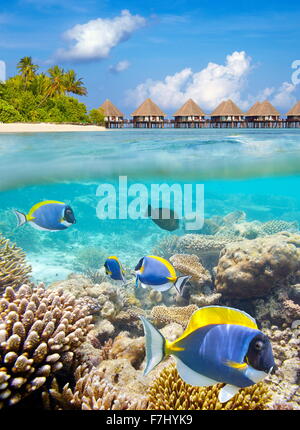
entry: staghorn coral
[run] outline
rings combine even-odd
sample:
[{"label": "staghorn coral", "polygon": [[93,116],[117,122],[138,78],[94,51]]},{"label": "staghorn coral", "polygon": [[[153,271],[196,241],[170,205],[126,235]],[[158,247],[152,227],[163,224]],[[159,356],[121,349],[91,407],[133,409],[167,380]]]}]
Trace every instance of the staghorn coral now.
[{"label": "staghorn coral", "polygon": [[272,288],[276,286],[279,282],[285,282],[290,277],[298,272],[300,267],[300,236],[286,232],[251,240],[244,240],[240,242],[227,245],[221,252],[219,262],[216,271],[216,287],[217,291],[227,296],[241,298],[262,297],[267,295]]},{"label": "staghorn coral", "polygon": [[205,387],[196,387],[186,384],[179,376],[174,363],[163,369],[158,377],[153,381],[148,390],[149,403],[148,410],[261,410],[268,409],[268,402],[270,401],[271,395],[266,384],[262,382],[240,390],[238,394],[231,399],[226,403],[219,403],[218,396],[219,391],[224,384],[217,384],[213,386]]},{"label": "staghorn coral", "polygon": [[205,285],[209,285],[212,281],[211,277],[209,273],[203,266],[196,255],[192,254],[176,254],[172,256],[171,255],[170,260],[175,269],[182,273],[184,275],[188,275],[192,276],[189,281],[196,289],[200,289]]},{"label": "staghorn coral", "polygon": [[198,308],[195,304],[193,304],[183,307],[179,307],[171,306],[173,307],[159,306],[155,306],[151,311],[151,317],[156,325],[164,325],[167,323],[175,322],[185,327],[187,324],[191,316]]},{"label": "staghorn coral", "polygon": [[26,257],[23,251],[19,248],[13,243],[6,239],[0,234],[0,294],[4,291],[6,287],[11,287],[15,289],[19,287],[24,283],[29,282],[29,275],[31,271],[31,267],[26,263]]},{"label": "staghorn coral", "polygon": [[4,295],[0,300],[0,358],[1,362],[0,375],[0,407],[9,406],[15,404],[45,384],[52,375],[64,366],[69,367],[73,360],[75,351],[83,342],[88,332],[92,327],[91,322],[92,317],[85,314],[76,302],[75,298],[69,294],[65,294],[60,290],[54,292],[45,290],[43,286],[33,287],[22,285],[16,293],[11,287],[6,288]]},{"label": "staghorn coral", "polygon": [[[104,372],[96,368],[89,369],[86,365],[80,365],[75,372],[76,383],[73,391],[67,383],[61,391],[56,381],[54,381],[50,390],[50,395],[56,402],[56,408],[68,410],[72,409],[91,410],[138,410],[145,409],[147,405],[146,397],[141,395],[139,399],[132,400],[124,394],[121,394],[119,390],[111,383],[104,378]],[[44,393],[44,399],[49,404],[49,399],[46,393]]]}]

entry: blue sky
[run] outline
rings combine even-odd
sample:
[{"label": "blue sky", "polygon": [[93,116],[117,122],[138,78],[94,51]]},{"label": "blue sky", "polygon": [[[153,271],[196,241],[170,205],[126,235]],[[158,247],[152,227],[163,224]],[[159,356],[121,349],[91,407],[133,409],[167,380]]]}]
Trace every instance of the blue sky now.
[{"label": "blue sky", "polygon": [[6,63],[7,77],[15,74],[17,61],[23,56],[31,56],[44,72],[52,64],[58,64],[66,69],[74,68],[88,88],[88,96],[81,99],[91,108],[97,107],[108,97],[126,114],[130,114],[143,99],[149,96],[161,106],[166,113],[172,114],[187,98],[192,97],[209,113],[222,99],[230,97],[245,109],[258,99],[268,98],[284,113],[295,101],[300,99],[300,83],[292,81],[292,63],[300,58],[300,1],[283,2],[275,0],[271,2],[233,0],[229,2],[220,1],[148,0],[139,1],[99,0],[1,0],[0,11],[0,59]]}]

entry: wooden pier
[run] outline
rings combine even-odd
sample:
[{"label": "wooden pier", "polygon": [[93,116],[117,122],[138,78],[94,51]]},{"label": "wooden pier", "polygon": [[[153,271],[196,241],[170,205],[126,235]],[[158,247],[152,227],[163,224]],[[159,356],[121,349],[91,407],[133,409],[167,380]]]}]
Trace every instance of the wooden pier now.
[{"label": "wooden pier", "polygon": [[220,103],[216,109],[211,114],[207,114],[198,106],[194,100],[190,99],[179,109],[173,114],[173,118],[165,118],[168,116],[149,97],[131,114],[132,119],[125,118],[121,111],[108,100],[105,101],[101,107],[104,111],[105,115],[105,123],[107,128],[145,128],[149,129],[160,128],[187,128],[191,129],[206,128],[227,128],[242,129],[246,128],[255,129],[278,128],[276,129],[289,128],[300,128],[300,100],[285,115],[284,119],[279,111],[267,100],[261,102],[257,102],[245,113],[231,100],[226,100]]}]

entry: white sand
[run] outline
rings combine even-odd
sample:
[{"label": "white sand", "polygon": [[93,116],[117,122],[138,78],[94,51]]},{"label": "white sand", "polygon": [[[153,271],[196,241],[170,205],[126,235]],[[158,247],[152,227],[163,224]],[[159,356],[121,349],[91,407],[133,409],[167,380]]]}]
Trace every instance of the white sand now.
[{"label": "white sand", "polygon": [[81,125],[60,124],[46,123],[33,123],[35,124],[27,123],[0,123],[0,133],[23,133],[30,132],[28,133],[37,132],[77,132],[77,131],[81,132],[96,131],[106,131],[105,127],[90,125],[85,126]]}]

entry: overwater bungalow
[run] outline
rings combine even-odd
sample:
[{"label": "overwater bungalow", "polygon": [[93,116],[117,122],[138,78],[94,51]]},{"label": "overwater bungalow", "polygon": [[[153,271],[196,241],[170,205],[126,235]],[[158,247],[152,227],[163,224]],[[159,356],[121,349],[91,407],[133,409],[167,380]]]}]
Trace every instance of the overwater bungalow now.
[{"label": "overwater bungalow", "polygon": [[280,119],[280,114],[274,106],[267,100],[263,102],[257,102],[246,112],[245,116],[246,122],[248,127],[260,128],[277,127],[281,127],[282,123]]},{"label": "overwater bungalow", "polygon": [[220,103],[216,109],[211,113],[211,127],[216,128],[216,127],[221,128],[231,128],[235,127],[236,128],[244,126],[244,114],[238,106],[231,100],[227,100]]},{"label": "overwater bungalow", "polygon": [[299,128],[300,126],[300,101],[298,101],[293,107],[293,108],[288,111],[286,115],[287,117],[286,122],[286,126],[289,128],[294,127]]},{"label": "overwater bungalow", "polygon": [[133,118],[133,127],[138,128],[164,128],[164,119],[167,115],[148,97],[131,115]]},{"label": "overwater bungalow", "polygon": [[184,105],[173,114],[174,119],[175,117],[174,126],[176,128],[199,128],[204,126],[205,122],[205,114],[201,108],[190,98]]},{"label": "overwater bungalow", "polygon": [[108,128],[122,128],[124,124],[124,115],[108,98],[99,108],[103,110],[105,117],[105,127]]}]

